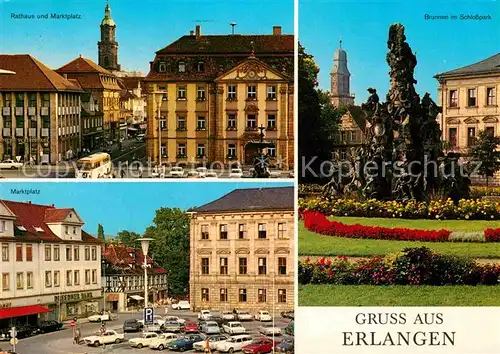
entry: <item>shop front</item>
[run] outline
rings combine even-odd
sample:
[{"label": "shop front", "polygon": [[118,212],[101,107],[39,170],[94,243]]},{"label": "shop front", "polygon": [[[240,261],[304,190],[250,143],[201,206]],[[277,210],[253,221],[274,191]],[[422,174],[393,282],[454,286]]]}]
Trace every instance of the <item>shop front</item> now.
[{"label": "shop front", "polygon": [[65,321],[64,320],[75,317],[87,317],[92,314],[98,313],[100,310],[99,302],[102,298],[101,291],[89,291],[85,292],[79,292],[66,294],[56,295],[53,298],[53,302],[47,305],[51,308],[55,308],[55,312],[58,316],[54,319]]},{"label": "shop front", "polygon": [[51,310],[47,307],[39,305],[22,306],[14,307],[10,307],[11,303],[2,303],[0,310],[0,330],[8,329],[13,326],[20,327],[25,325],[29,325],[36,326],[39,319],[43,319],[41,315],[46,313],[50,313]]}]

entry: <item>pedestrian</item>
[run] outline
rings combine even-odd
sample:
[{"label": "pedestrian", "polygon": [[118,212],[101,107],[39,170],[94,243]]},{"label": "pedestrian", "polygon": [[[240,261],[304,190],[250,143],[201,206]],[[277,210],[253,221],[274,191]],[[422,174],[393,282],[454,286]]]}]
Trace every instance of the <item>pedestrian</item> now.
[{"label": "pedestrian", "polygon": [[101,335],[103,335],[106,331],[105,324],[106,323],[102,322],[100,330]]},{"label": "pedestrian", "polygon": [[143,176],[143,171],[142,166],[139,166],[138,171],[139,169],[139,178],[142,178]]},{"label": "pedestrian", "polygon": [[122,179],[123,178],[125,177],[125,173],[124,169],[120,169],[120,173]]},{"label": "pedestrian", "polygon": [[76,338],[76,344],[79,344],[80,343],[81,333],[80,329],[78,327],[76,330],[75,340]]}]

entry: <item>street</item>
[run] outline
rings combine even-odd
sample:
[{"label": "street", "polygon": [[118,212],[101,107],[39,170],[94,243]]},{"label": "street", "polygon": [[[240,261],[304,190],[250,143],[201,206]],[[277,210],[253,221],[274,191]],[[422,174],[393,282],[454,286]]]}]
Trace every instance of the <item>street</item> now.
[{"label": "street", "polygon": [[[129,339],[140,336],[141,332],[124,334],[126,341],[119,344],[115,344],[107,345],[99,348],[73,344],[73,328],[66,326],[61,330],[53,333],[43,334],[32,337],[21,339],[16,347],[16,353],[21,354],[85,354],[104,353],[109,354],[122,353],[135,354],[157,352],[147,348],[139,349],[131,347],[128,343]],[[107,323],[106,328],[109,330],[115,330],[119,333],[123,333],[122,326],[124,321],[128,319],[140,319],[143,313],[123,313],[118,315],[118,319]],[[78,325],[81,331],[82,338],[99,332],[100,323],[84,323]],[[262,337],[258,332],[258,327],[262,324],[258,321],[246,321],[241,323],[247,329],[247,333],[255,337]],[[169,309],[168,315],[177,316],[186,320],[197,320],[197,313],[193,313],[189,311],[178,311]],[[287,326],[290,320],[284,319],[277,315],[275,318],[275,325],[283,329]],[[6,350],[11,348],[8,342],[0,342],[0,349]],[[285,336],[277,336],[275,340],[279,340]],[[175,353],[164,349],[163,353]],[[196,352],[192,350],[187,353],[193,353]]]}]

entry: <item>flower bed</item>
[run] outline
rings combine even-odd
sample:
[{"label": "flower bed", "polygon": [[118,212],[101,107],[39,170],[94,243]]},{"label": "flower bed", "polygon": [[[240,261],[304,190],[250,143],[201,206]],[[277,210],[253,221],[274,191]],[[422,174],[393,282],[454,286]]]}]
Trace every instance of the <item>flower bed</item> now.
[{"label": "flower bed", "polygon": [[455,205],[451,199],[442,201],[420,202],[410,201],[404,204],[396,201],[381,201],[372,199],[361,202],[350,199],[337,199],[330,197],[319,196],[305,199],[299,199],[299,209],[305,211],[316,211],[328,216],[347,216],[370,217],[396,218],[413,219],[438,219],[489,220],[500,220],[500,202],[488,200],[461,200]]},{"label": "flower bed", "polygon": [[390,254],[385,257],[373,257],[365,260],[354,262],[343,256],[339,256],[333,259],[322,258],[315,262],[308,260],[299,262],[299,270],[298,274],[300,284],[374,285],[432,285],[436,286],[449,285],[500,285],[500,266],[491,264],[481,265],[471,260],[458,257],[438,254],[425,247],[419,248],[408,248],[401,252],[394,254]]}]

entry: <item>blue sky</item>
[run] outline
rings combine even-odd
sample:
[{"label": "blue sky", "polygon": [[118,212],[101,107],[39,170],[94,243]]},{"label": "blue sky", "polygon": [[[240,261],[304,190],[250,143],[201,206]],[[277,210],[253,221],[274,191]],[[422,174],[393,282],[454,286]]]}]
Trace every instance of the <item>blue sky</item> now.
[{"label": "blue sky", "polygon": [[[389,88],[388,69],[386,61],[388,31],[390,24],[397,22],[402,23],[406,28],[407,41],[417,57],[416,78],[418,82],[416,88],[421,97],[428,91],[437,102],[437,82],[433,77],[436,73],[450,70],[477,62],[500,52],[500,3],[496,1],[379,1],[366,1],[346,0],[342,1],[314,0],[301,0],[299,11],[299,40],[309,53],[315,56],[316,63],[320,66],[320,87],[330,90],[330,73],[333,62],[333,54],[339,45],[339,39],[342,38],[342,46],[348,55],[348,67],[351,74],[351,90],[356,96],[356,105],[366,101],[368,87],[375,87],[383,100]],[[451,15],[470,14],[491,15],[493,19],[479,22],[470,20],[424,20],[425,14],[434,15]]]},{"label": "blue sky", "polygon": [[[235,189],[242,188],[250,188],[292,186],[292,183],[280,183],[272,182],[256,183],[208,182],[202,183],[192,182],[124,183],[46,182],[31,183],[24,182],[0,183],[0,199],[19,201],[25,202],[29,200],[33,203],[46,205],[53,204],[60,208],[73,207],[85,223],[84,229],[91,234],[96,234],[98,222],[102,224],[106,234],[114,235],[121,230],[127,230],[141,233],[151,224],[154,217],[154,212],[161,207],[177,207],[184,210],[190,207],[199,206],[219,198]],[[11,194],[11,189],[33,189],[41,191],[39,195],[21,195]]]},{"label": "blue sky", "polygon": [[[293,0],[225,0],[168,0],[110,0],[113,18],[117,25],[117,40],[119,44],[119,62],[124,70],[149,72],[149,64],[154,58],[154,53],[195,28],[196,24],[200,24],[202,34],[231,34],[230,22],[237,22],[236,33],[243,34],[272,34],[272,25],[281,25],[284,33],[293,34]],[[81,54],[97,62],[97,43],[100,39],[100,23],[104,15],[106,0],[0,0],[0,53],[9,54],[30,53],[50,67],[58,68]],[[56,13],[81,14],[82,20],[31,20],[11,19],[11,13],[34,14]]]}]

